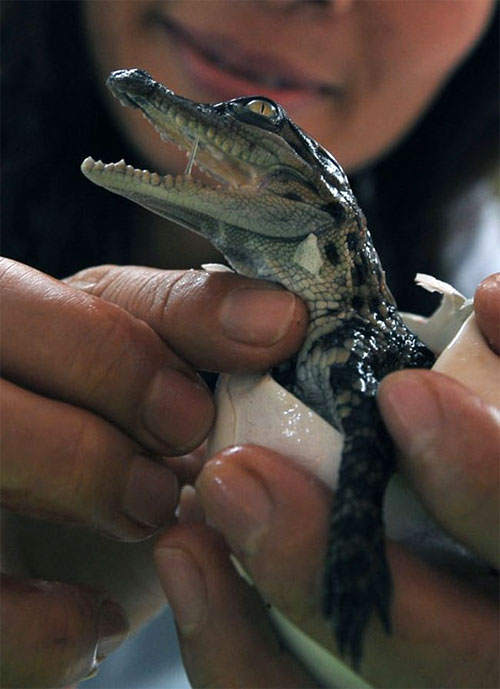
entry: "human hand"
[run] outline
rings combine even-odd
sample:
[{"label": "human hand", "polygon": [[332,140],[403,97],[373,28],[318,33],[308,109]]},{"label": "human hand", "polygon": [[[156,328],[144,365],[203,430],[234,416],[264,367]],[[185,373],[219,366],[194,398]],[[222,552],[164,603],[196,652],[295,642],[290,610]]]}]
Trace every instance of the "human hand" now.
[{"label": "human hand", "polygon": [[[197,494],[208,520],[223,534],[229,546],[208,526],[183,524],[160,536],[156,546],[156,560],[161,581],[176,616],[184,662],[194,687],[308,687],[314,682],[278,641],[260,596],[238,576],[228,558],[229,547],[236,555],[265,599],[331,653],[336,654],[331,627],[321,612],[321,575],[332,499],[324,485],[284,458],[264,448],[246,446],[222,452],[207,463],[197,482]],[[498,452],[500,444],[500,414],[455,381],[430,371],[403,371],[387,377],[380,388],[380,410],[400,452],[399,467],[434,518],[459,541],[498,569]],[[387,543],[388,557],[394,580],[393,633],[387,637],[376,618],[367,629],[361,675],[375,687],[498,687],[498,608],[496,575],[480,572],[466,579],[431,566],[396,543]],[[500,288],[498,277],[483,284],[476,294],[476,319],[488,342],[499,352]]]},{"label": "human hand", "polygon": [[266,368],[289,355],[300,343],[307,318],[305,307],[292,295],[235,275],[161,271],[131,267],[102,267],[86,270],[63,283],[5,258],[0,262],[2,290],[3,376],[1,394],[3,437],[2,505],[5,509],[3,552],[5,579],[2,589],[2,686],[63,686],[82,678],[93,669],[93,663],[122,641],[129,625],[136,626],[164,603],[152,567],[150,534],[173,522],[178,493],[179,461],[158,461],[163,455],[182,454],[200,445],[211,425],[214,411],[211,396],[195,369],[225,370]]}]

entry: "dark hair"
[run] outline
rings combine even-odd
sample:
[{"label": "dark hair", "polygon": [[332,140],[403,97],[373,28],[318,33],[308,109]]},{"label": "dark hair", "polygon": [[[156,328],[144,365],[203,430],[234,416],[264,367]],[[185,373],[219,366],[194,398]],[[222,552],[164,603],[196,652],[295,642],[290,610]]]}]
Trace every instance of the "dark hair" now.
[{"label": "dark hair", "polygon": [[[80,161],[88,154],[115,161],[130,153],[130,144],[122,137],[103,104],[96,83],[93,64],[83,34],[80,2],[28,1],[2,3],[2,147],[4,176],[2,185],[3,253],[57,276],[63,276],[89,265],[108,262],[125,263],[133,260],[133,228],[143,210],[90,184],[79,172]],[[488,29],[471,56],[460,66],[427,113],[399,146],[371,169],[357,174],[352,180],[399,304],[406,309],[422,309],[426,297],[413,287],[413,275],[419,270],[448,278],[440,257],[444,243],[454,230],[447,221],[448,207],[474,183],[491,172],[498,161],[499,82],[498,7]],[[134,165],[144,163],[134,151]]]}]

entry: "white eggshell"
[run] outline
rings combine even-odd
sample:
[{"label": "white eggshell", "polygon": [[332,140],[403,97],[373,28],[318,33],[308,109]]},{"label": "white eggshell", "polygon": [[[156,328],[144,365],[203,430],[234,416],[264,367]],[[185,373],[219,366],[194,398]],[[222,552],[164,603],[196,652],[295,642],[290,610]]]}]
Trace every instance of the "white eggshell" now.
[{"label": "white eggshell", "polygon": [[455,337],[442,353],[432,368],[457,380],[491,405],[500,407],[500,359],[487,344],[477,324],[473,313],[465,322]]},{"label": "white eggshell", "polygon": [[[260,444],[275,450],[313,472],[334,490],[336,485],[343,441],[342,435],[290,393],[276,383],[269,374],[222,376],[217,392],[217,420],[208,444],[210,455],[230,445],[249,443]],[[476,325],[470,304],[452,288],[423,275],[428,289],[439,289],[444,295],[440,309],[429,319],[406,314],[405,319],[435,351],[453,338],[436,361],[434,368],[459,380],[490,403],[500,405],[500,371],[498,358],[489,348]],[[456,567],[480,566],[467,550],[447,536],[428,515],[404,483],[397,476],[389,483],[384,506],[384,515],[388,537],[404,544],[425,557]],[[279,629],[284,641],[321,683],[328,686],[367,687],[363,680],[283,617],[278,611],[272,609],[271,614]]]},{"label": "white eggshell", "polygon": [[263,445],[283,454],[315,474],[331,487],[335,487],[343,441],[343,436],[318,415],[278,384],[268,373],[222,376],[217,389],[217,419],[209,441],[208,451],[210,455],[218,450],[236,444],[254,443]]}]

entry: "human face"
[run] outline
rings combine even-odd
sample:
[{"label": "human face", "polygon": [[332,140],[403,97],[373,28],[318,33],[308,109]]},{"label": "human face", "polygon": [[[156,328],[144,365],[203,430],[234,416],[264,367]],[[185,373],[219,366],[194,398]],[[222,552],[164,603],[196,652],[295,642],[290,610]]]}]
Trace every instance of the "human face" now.
[{"label": "human face", "polygon": [[[136,67],[149,71],[153,77],[178,93],[198,101],[215,102],[244,95],[265,95],[281,103],[296,122],[333,153],[348,171],[363,167],[394,146],[419,118],[451,74],[478,41],[488,22],[495,0],[120,0],[87,0],[84,7],[90,47],[102,82],[111,70]],[[158,136],[139,114],[114,102],[111,106],[129,136],[160,171],[181,170],[185,159],[158,145]]]}]

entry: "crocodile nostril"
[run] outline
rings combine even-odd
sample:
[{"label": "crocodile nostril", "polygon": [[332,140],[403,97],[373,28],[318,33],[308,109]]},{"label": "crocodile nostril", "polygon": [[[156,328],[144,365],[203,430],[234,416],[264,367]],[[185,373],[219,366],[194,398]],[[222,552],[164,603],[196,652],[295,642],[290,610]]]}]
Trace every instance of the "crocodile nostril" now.
[{"label": "crocodile nostril", "polygon": [[111,91],[126,105],[131,105],[137,107],[134,101],[134,96],[150,96],[155,87],[156,82],[152,78],[146,71],[139,69],[132,69],[128,70],[118,70],[111,73],[106,82]]}]

